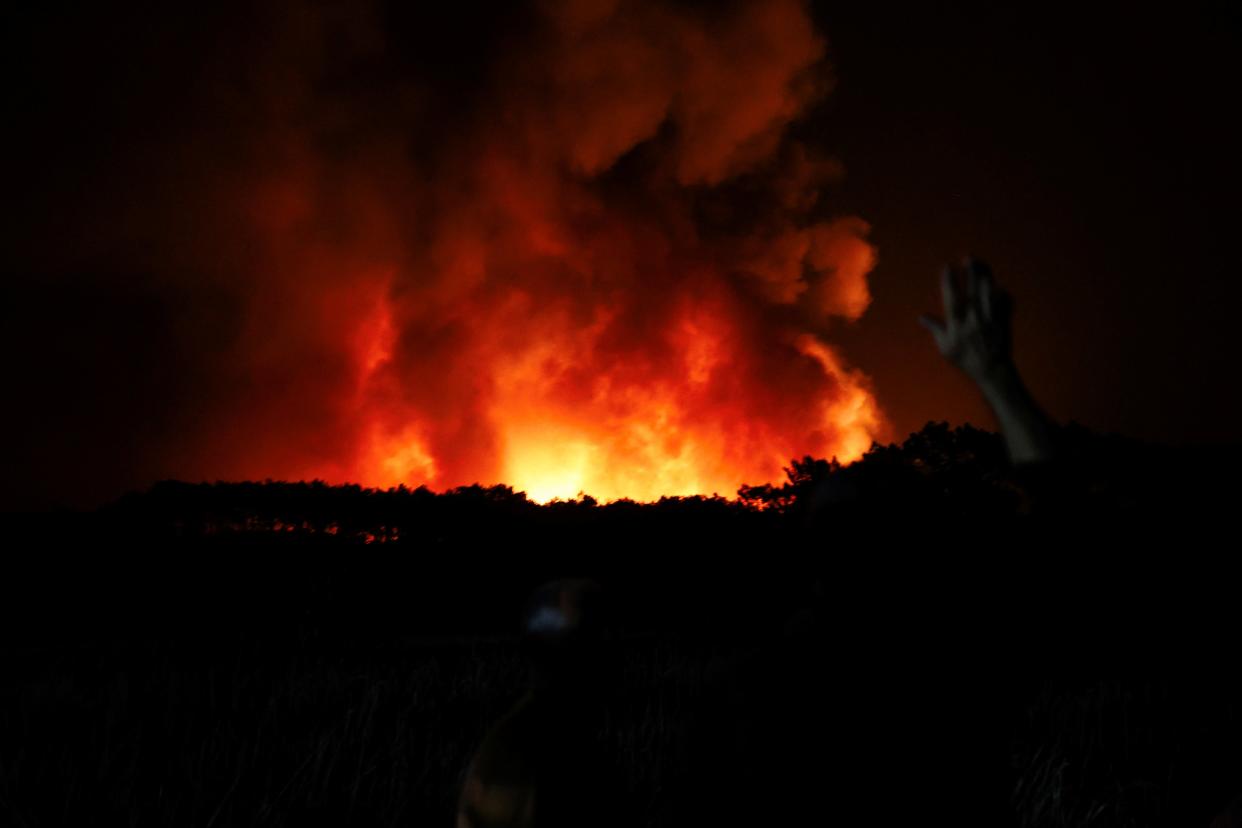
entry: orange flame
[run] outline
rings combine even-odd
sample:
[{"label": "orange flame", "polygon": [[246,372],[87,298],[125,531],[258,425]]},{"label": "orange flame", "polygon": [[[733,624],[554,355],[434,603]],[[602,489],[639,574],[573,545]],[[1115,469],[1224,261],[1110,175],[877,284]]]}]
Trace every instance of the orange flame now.
[{"label": "orange flame", "polygon": [[[221,401],[194,468],[209,476],[310,477],[384,487],[507,483],[541,501],[587,493],[605,499],[736,492],[739,485],[778,481],[791,458],[808,455],[854,460],[886,429],[865,375],[851,368],[825,337],[832,323],[860,318],[871,300],[866,278],[876,261],[865,221],[825,210],[820,194],[841,168],[791,137],[788,128],[828,91],[824,43],[799,0],[757,0],[720,7],[670,7],[647,1],[546,2],[528,31],[499,47],[466,103],[442,100],[424,77],[386,90],[380,107],[345,96],[324,100],[313,71],[299,76],[293,55],[310,53],[312,23],[300,23],[281,59],[266,93],[263,160],[240,170],[247,244],[232,253],[245,274],[249,321],[235,340],[237,407]],[[326,18],[320,24],[371,62],[386,60],[383,32]]]}]

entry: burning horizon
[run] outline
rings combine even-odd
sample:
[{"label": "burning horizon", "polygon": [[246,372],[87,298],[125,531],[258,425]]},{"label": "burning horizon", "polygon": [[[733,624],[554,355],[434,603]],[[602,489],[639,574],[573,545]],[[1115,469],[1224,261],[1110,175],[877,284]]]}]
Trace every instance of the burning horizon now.
[{"label": "burning horizon", "polygon": [[159,138],[134,141],[95,185],[84,212],[90,259],[63,265],[128,276],[129,288],[157,295],[166,318],[151,345],[177,356],[176,370],[157,376],[164,397],[138,417],[143,434],[133,440],[133,474],[140,477],[321,479],[384,488],[505,483],[539,501],[587,493],[602,500],[735,492],[740,485],[779,481],[791,458],[808,455],[851,461],[888,433],[866,376],[848,364],[827,336],[833,324],[859,319],[871,301],[866,278],[876,261],[865,221],[826,209],[820,191],[841,173],[839,163],[793,137],[790,128],[831,89],[825,41],[798,0],[732,3],[725,6],[586,0],[539,3],[477,35],[474,46],[458,54],[448,35],[384,8],[270,12],[185,73]]}]

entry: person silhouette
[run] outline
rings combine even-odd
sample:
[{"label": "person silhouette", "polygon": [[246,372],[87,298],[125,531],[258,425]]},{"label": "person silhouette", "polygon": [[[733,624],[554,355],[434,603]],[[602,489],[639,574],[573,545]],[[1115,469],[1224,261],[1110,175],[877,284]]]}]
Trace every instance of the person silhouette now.
[{"label": "person silhouette", "polygon": [[622,824],[623,805],[611,766],[598,736],[608,678],[607,661],[600,642],[604,616],[602,589],[597,582],[587,579],[561,579],[541,585],[530,597],[524,615],[522,635],[531,668],[531,683],[525,695],[491,728],[469,762],[458,799],[457,828],[526,828],[536,826],[613,826]]},{"label": "person silhouette", "polygon": [[1135,513],[1137,503],[1147,503],[1149,513],[1164,506],[1155,488],[1139,489],[1132,465],[1137,451],[1105,447],[1082,430],[1056,424],[1035,400],[1026,385],[1012,356],[1012,298],[996,284],[990,266],[968,255],[959,266],[945,265],[939,277],[944,316],[920,315],[919,323],[930,332],[941,355],[973,381],[996,418],[1010,463],[1012,479],[1025,494],[1024,513],[1059,520],[1064,519],[1096,523]]},{"label": "person silhouette", "polygon": [[945,264],[940,277],[944,317],[923,314],[918,320],[932,335],[941,354],[975,383],[997,419],[1011,461],[1016,465],[1047,463],[1058,456],[1057,427],[1034,400],[1021,377],[1012,356],[1012,301],[1008,293],[996,286],[990,266],[972,257],[966,257],[959,269]]}]

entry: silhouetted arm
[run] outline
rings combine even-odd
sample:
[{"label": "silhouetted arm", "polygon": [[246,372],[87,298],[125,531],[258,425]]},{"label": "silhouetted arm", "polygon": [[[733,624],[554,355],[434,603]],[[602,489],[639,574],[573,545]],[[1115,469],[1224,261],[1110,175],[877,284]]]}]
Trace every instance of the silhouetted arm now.
[{"label": "silhouetted arm", "polygon": [[1025,386],[1012,359],[1011,302],[1007,294],[995,286],[990,269],[986,264],[968,258],[963,265],[964,289],[959,283],[958,271],[947,264],[940,276],[945,318],[923,315],[919,322],[931,332],[941,354],[975,382],[997,418],[1012,462],[1016,464],[1037,464],[1049,461],[1056,453],[1056,426],[1037,404]]}]

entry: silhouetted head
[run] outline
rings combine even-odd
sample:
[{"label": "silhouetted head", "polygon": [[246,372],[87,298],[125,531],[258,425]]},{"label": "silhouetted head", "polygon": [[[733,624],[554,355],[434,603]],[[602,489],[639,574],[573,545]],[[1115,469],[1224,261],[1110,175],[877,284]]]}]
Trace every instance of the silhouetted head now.
[{"label": "silhouetted head", "polygon": [[534,590],[527,602],[523,615],[523,637],[534,667],[536,686],[546,687],[594,685],[598,682],[602,658],[600,644],[605,618],[604,596],[601,586],[591,579],[576,578],[551,581]]}]

